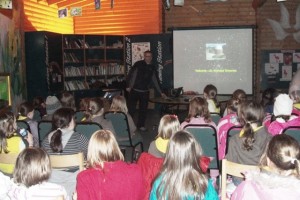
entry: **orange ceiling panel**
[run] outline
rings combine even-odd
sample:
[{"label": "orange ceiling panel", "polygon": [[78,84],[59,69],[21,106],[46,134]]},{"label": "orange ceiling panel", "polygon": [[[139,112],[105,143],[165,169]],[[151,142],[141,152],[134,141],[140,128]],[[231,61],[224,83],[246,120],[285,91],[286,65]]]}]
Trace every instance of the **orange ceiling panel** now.
[{"label": "orange ceiling panel", "polygon": [[[116,34],[120,35],[143,34],[156,34],[162,32],[162,21],[161,23],[162,9],[161,0],[145,1],[147,0],[102,0],[100,10],[95,10],[94,0],[24,0],[24,19],[25,31],[43,30],[46,26],[46,31],[49,31],[61,33],[76,34]],[[73,7],[82,7],[82,15],[74,17],[69,16],[60,20],[57,13],[59,9],[66,8],[69,10]],[[112,1],[114,2],[112,7]]]}]

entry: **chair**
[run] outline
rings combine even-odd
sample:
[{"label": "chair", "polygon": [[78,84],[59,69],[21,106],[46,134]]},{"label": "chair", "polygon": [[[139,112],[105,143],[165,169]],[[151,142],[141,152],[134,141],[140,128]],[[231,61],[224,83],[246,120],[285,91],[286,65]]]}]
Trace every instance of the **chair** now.
[{"label": "chair", "polygon": [[294,138],[300,143],[300,126],[288,126],[290,127],[286,127],[282,132],[284,134],[286,134],[292,136]]},{"label": "chair", "polygon": [[84,168],[84,157],[82,152],[80,152],[80,153],[68,155],[49,155],[51,164],[51,166],[53,169],[57,169],[61,170],[70,168],[71,167],[79,167],[79,171],[82,171]]},{"label": "chair", "polygon": [[215,113],[214,112],[210,113],[212,121],[213,121],[217,126],[219,122],[221,118],[221,117],[219,113]]},{"label": "chair", "polygon": [[17,158],[19,154],[17,153],[9,153],[7,154],[3,152],[1,153],[0,154],[0,163],[3,164],[11,165],[15,165]]},{"label": "chair", "polygon": [[222,170],[221,189],[221,199],[223,200],[227,200],[226,195],[227,179],[227,175],[230,175],[243,178],[244,177],[242,173],[246,171],[255,170],[259,170],[259,167],[257,166],[249,165],[245,165],[232,162],[228,161],[227,159],[223,159],[222,162]]},{"label": "chair", "polygon": [[101,125],[95,122],[79,122],[76,124],[75,131],[82,134],[86,136],[88,140],[90,139],[93,133],[97,131],[102,129]]},{"label": "chair", "polygon": [[135,150],[138,145],[140,145],[141,149],[142,152],[143,150],[143,144],[142,139],[140,135],[135,135],[131,138],[129,127],[127,116],[124,112],[119,112],[109,111],[104,114],[104,117],[112,122],[116,134],[116,138],[120,147],[124,152],[126,151],[126,147],[128,147],[132,148],[131,161],[133,162],[135,154]]},{"label": "chair", "polygon": [[29,124],[24,120],[17,120],[16,123],[17,123],[17,127],[20,128],[26,129],[27,131],[31,132]]},{"label": "chair", "polygon": [[218,149],[217,140],[216,130],[212,125],[206,124],[189,124],[184,127],[184,129],[194,135],[195,138],[202,148],[203,150],[203,154],[206,156],[214,158],[211,162],[209,166],[210,169],[219,169]]},{"label": "chair", "polygon": [[225,154],[227,154],[228,147],[230,138],[231,137],[237,134],[239,134],[243,127],[241,126],[232,126],[232,127],[228,129],[227,134],[226,145],[226,149],[225,153],[226,152]]},{"label": "chair", "polygon": [[77,122],[81,122],[85,115],[83,111],[76,111],[75,114],[75,121]]},{"label": "chair", "polygon": [[41,120],[43,121],[38,122],[38,131],[39,137],[40,147],[42,143],[42,142],[47,135],[52,129],[52,122],[50,121],[45,121]]}]

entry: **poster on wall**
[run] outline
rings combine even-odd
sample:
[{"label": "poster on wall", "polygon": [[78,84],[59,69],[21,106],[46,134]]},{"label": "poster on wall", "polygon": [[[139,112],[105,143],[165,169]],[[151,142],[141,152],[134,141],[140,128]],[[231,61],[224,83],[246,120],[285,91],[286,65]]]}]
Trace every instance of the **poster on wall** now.
[{"label": "poster on wall", "polygon": [[11,105],[11,98],[10,81],[10,76],[6,74],[0,74],[0,99],[3,100],[7,101],[7,104],[10,105]]},{"label": "poster on wall", "polygon": [[70,12],[70,16],[73,16],[71,17],[76,16],[82,16],[82,7],[71,7]]},{"label": "poster on wall", "polygon": [[140,60],[143,60],[144,58],[144,52],[151,49],[150,46],[150,42],[139,42],[137,43],[132,43],[132,65],[136,62]]},{"label": "poster on wall", "polygon": [[278,89],[288,90],[290,81],[292,80],[293,75],[300,67],[300,54],[298,50],[266,50],[262,52],[262,59],[261,82],[261,89],[264,90],[271,87]]},{"label": "poster on wall", "polygon": [[59,18],[63,18],[67,17],[68,12],[67,8],[62,9],[58,10],[58,16]]}]

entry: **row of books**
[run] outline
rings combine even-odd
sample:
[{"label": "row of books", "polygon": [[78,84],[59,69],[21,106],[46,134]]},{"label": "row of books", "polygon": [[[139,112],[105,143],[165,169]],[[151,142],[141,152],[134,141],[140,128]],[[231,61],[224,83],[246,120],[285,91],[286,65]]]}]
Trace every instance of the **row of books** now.
[{"label": "row of books", "polygon": [[[65,37],[64,40],[64,47],[67,48],[101,48],[105,48],[105,45],[103,41],[101,40],[99,40],[98,44],[94,44],[94,42],[91,46],[87,41],[85,41],[81,38],[71,38]],[[123,48],[123,42],[120,40],[118,40],[110,46],[107,46],[107,48]]]},{"label": "row of books", "polygon": [[80,59],[73,53],[68,53],[64,52],[64,62],[70,62],[77,63],[81,61],[81,59]]},{"label": "row of books", "polygon": [[89,85],[83,81],[76,80],[74,81],[65,81],[65,88],[67,91],[80,90],[89,89]]},{"label": "row of books", "polygon": [[116,63],[103,63],[103,64],[86,67],[86,75],[89,76],[106,75],[123,74],[124,74],[124,65],[120,65]]},{"label": "row of books", "polygon": [[84,76],[84,69],[83,65],[82,67],[75,67],[71,66],[69,67],[65,67],[64,71],[65,73],[65,77],[73,77],[80,76]]}]

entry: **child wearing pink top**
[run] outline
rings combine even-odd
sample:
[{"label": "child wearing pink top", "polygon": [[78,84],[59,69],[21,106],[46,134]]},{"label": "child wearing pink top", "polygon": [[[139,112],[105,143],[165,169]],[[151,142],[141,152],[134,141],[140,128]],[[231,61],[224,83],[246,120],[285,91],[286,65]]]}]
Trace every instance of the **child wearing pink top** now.
[{"label": "child wearing pink top", "polygon": [[207,124],[211,125],[216,128],[216,124],[211,120],[210,113],[208,109],[208,105],[207,101],[200,97],[194,97],[190,100],[189,107],[189,112],[187,117],[184,122],[181,123],[180,128],[183,129],[186,125],[191,124]]}]

